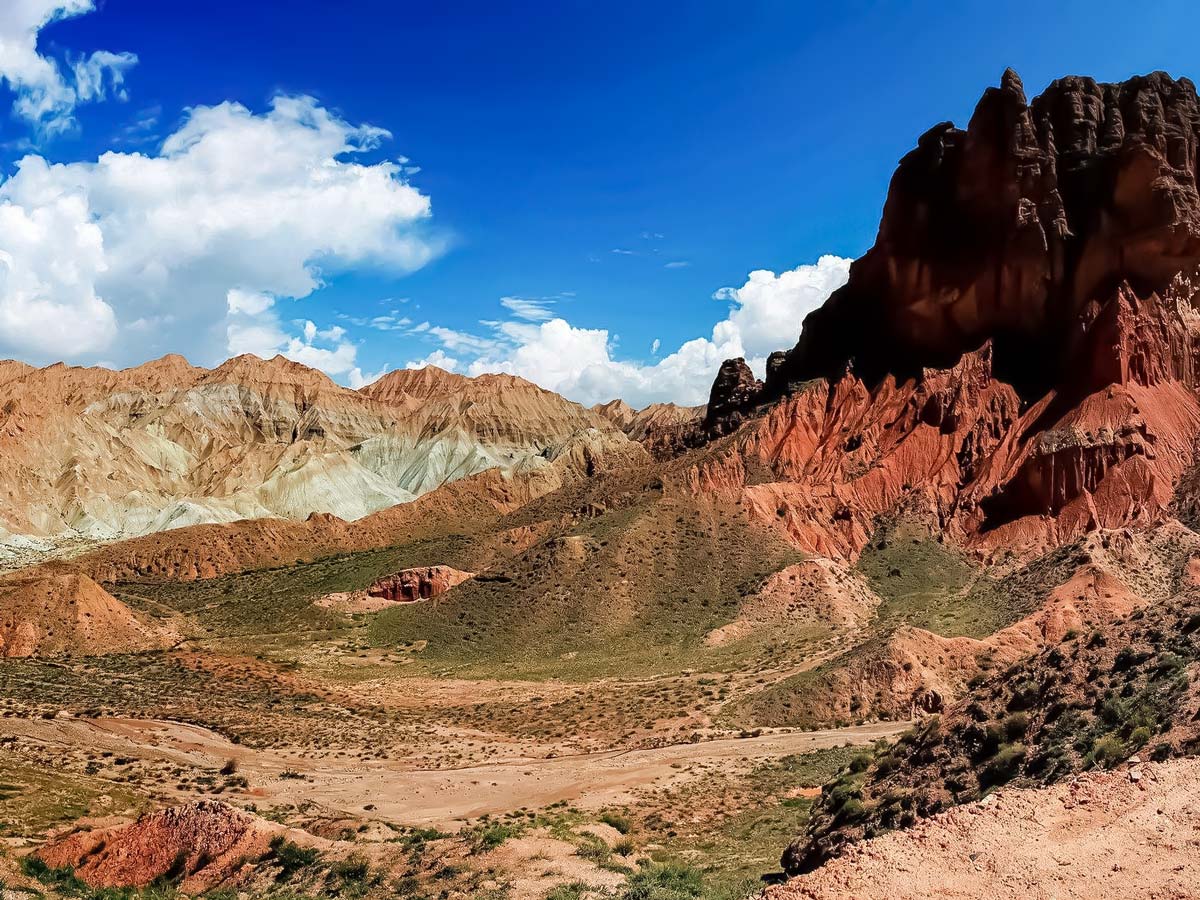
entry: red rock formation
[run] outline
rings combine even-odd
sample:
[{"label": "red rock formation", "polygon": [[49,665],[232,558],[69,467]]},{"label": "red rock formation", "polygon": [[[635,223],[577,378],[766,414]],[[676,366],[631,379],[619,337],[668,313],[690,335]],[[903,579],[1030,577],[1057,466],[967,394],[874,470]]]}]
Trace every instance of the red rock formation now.
[{"label": "red rock formation", "polygon": [[723,361],[712,387],[704,421],[705,429],[710,435],[717,436],[733,430],[745,417],[758,401],[763,391],[763,383],[756,378],[743,358]]},{"label": "red rock formation", "polygon": [[445,565],[437,565],[425,567],[410,568],[380,579],[371,585],[367,590],[369,596],[382,598],[394,602],[409,602],[428,599],[444,593],[459,584],[473,577],[475,573],[464,572]]},{"label": "red rock formation", "polygon": [[1088,78],[1064,77],[1029,104],[1015,72],[1007,71],[999,88],[986,90],[965,132],[945,122],[924,134],[893,176],[875,246],[852,267],[849,283],[807,319],[800,342],[772,372],[766,389],[778,397],[791,381],[838,374],[848,362],[871,384],[887,373],[908,377],[928,366],[946,366],[987,339],[996,341],[996,372],[1034,400],[1071,371],[1070,347],[1078,318],[1091,301],[1103,299],[1125,280],[1140,297],[1164,290],[1176,274],[1200,262],[1200,196],[1197,191],[1197,146],[1200,142],[1200,106],[1193,82],[1156,73],[1117,84],[1099,84]]},{"label": "red rock formation", "polygon": [[1195,444],[1200,435],[1200,400],[1195,393],[1193,279],[1181,275],[1159,296],[1140,299],[1124,284],[1105,305],[1095,307],[1078,346],[1079,368],[1060,390],[1024,405],[1015,388],[994,378],[994,344],[964,355],[952,368],[925,371],[901,383],[888,374],[875,388],[849,372],[832,384],[821,379],[780,402],[725,442],[715,446],[687,471],[686,488],[695,493],[716,493],[742,502],[752,517],[781,529],[792,541],[807,550],[835,558],[854,558],[874,529],[877,517],[906,505],[922,509],[938,528],[961,542],[983,548],[1035,549],[1060,543],[1093,528],[1151,524],[1167,515],[1177,484],[1195,460]]},{"label": "red rock formation", "polygon": [[690,490],[714,490],[741,499],[753,516],[781,528],[800,546],[829,556],[853,557],[874,528],[877,517],[907,504],[922,510],[951,537],[982,548],[1032,549],[1062,542],[1092,528],[1156,523],[1168,513],[1177,485],[1194,462],[1200,419],[1197,393],[1200,332],[1200,194],[1196,191],[1200,106],[1193,83],[1157,73],[1113,86],[1067,77],[1028,104],[1019,79],[1011,71],[982,98],[965,132],[945,123],[930,130],[901,162],[890,187],[876,245],[852,267],[849,283],[807,318],[797,347],[769,359],[767,383],[759,389],[741,361],[728,361],[715,381],[706,424],[709,438],[733,431],[762,402],[781,398],[773,409],[692,468]]},{"label": "red rock formation", "polygon": [[231,879],[246,863],[260,860],[269,853],[271,837],[284,832],[284,828],[223,803],[201,799],[181,806],[155,810],[128,824],[75,833],[50,842],[37,851],[37,856],[52,868],[71,868],[77,877],[93,888],[141,888],[163,878],[178,879],[181,892],[196,895]]}]

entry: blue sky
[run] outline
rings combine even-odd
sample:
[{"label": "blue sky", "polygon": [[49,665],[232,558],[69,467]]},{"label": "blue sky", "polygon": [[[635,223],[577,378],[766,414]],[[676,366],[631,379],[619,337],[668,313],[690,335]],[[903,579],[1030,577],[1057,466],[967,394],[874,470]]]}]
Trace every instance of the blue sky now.
[{"label": "blue sky", "polygon": [[[1200,14],[1184,3],[1121,4],[1100,2],[1022,3],[551,3],[259,2],[189,2],[22,0],[0,15],[0,72],[13,112],[0,125],[5,182],[0,197],[17,222],[0,222],[0,248],[9,262],[0,290],[0,355],[127,366],[172,350],[209,366],[234,350],[281,351],[356,385],[386,369],[431,359],[467,372],[509,369],[589,403],[620,393],[635,402],[701,400],[721,355],[735,349],[760,363],[767,350],[794,344],[802,315],[844,279],[844,262],[870,247],[893,166],[924,129],[944,119],[965,123],[980,93],[1011,64],[1032,95],[1059,74],[1089,74],[1108,81],[1161,67],[1176,75],[1196,75],[1194,37]],[[34,57],[4,59],[21,37],[32,35]],[[274,223],[281,195],[295,202]]]}]

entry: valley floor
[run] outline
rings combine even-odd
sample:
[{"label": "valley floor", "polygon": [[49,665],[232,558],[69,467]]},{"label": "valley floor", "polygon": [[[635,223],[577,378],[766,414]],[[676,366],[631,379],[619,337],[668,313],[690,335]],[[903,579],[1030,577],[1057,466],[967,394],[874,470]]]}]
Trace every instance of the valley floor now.
[{"label": "valley floor", "polygon": [[[807,732],[785,732],[630,750],[609,750],[561,756],[519,756],[453,768],[413,768],[402,762],[336,757],[314,764],[285,748],[255,749],[236,745],[207,728],[164,720],[55,718],[6,720],[5,732],[13,738],[49,749],[85,747],[100,755],[159,764],[218,770],[231,762],[248,784],[244,792],[259,806],[317,804],[332,815],[367,816],[373,820],[452,831],[477,818],[565,803],[588,812],[631,803],[649,791],[677,790],[714,771],[730,776],[786,757],[891,738],[905,729],[908,723],[885,723]],[[183,800],[193,796],[187,789],[171,791]]]}]

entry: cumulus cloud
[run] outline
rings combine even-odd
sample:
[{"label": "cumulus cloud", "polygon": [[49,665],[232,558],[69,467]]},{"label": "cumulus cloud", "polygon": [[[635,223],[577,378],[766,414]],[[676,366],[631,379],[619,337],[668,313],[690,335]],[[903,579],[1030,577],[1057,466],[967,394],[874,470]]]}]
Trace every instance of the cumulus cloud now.
[{"label": "cumulus cloud", "polygon": [[[38,155],[25,156],[0,191],[0,237],[5,278],[0,286],[0,345],[64,357],[111,348],[133,363],[166,349],[184,352],[200,360],[215,360],[229,346],[271,342],[270,323],[241,324],[232,339],[226,317],[251,311],[231,308],[251,297],[304,298],[323,285],[328,275],[349,267],[377,266],[401,273],[420,267],[442,250],[442,243],[425,228],[431,200],[406,181],[399,164],[387,161],[367,165],[352,158],[389,137],[381,128],[351,125],[309,97],[277,96],[263,115],[231,102],[191,109],[181,127],[165,140],[158,154],[106,152],[95,162],[55,164]],[[329,371],[346,371],[347,351],[314,352],[304,340],[290,352]],[[161,322],[158,330],[118,336],[122,322]],[[57,319],[63,323],[47,330],[45,322]]]},{"label": "cumulus cloud", "polygon": [[[616,358],[616,339],[604,328],[580,328],[558,317],[534,323],[514,319],[493,324],[491,337],[479,337],[431,325],[419,331],[441,341],[446,349],[475,351],[475,358],[464,365],[457,359],[451,360],[470,376],[499,371],[518,375],[587,405],[620,397],[636,407],[665,400],[694,406],[706,402],[714,375],[723,359],[741,356],[762,376],[767,354],[793,345],[804,317],[847,281],[850,260],[828,255],[811,264],[777,274],[764,270],[752,271],[742,287],[720,289],[713,298],[729,302],[728,315],[714,326],[710,337],[694,338],[653,364]],[[408,366],[432,363],[432,356]],[[655,340],[651,354],[657,354],[661,342]]]},{"label": "cumulus cloud", "polygon": [[125,100],[124,80],[126,71],[138,62],[133,53],[99,50],[71,61],[65,72],[56,60],[39,52],[38,45],[39,32],[50,23],[90,12],[95,8],[93,0],[9,0],[0,5],[0,76],[16,96],[13,108],[16,114],[30,123],[42,134],[55,134],[69,129],[74,124],[73,113],[78,104],[101,100],[110,94]]},{"label": "cumulus cloud", "polygon": [[279,318],[275,298],[265,293],[231,289],[227,295],[226,350],[230,356],[250,353],[266,359],[279,353],[292,360],[326,372],[331,375],[346,375],[351,382],[357,379],[362,383],[368,383],[356,363],[357,347],[346,339],[346,330],[336,325],[321,329],[311,319],[297,322],[298,332],[289,332]]},{"label": "cumulus cloud", "polygon": [[422,359],[411,361],[404,368],[411,369],[419,369],[428,366],[434,366],[450,372],[459,372],[460,360],[449,355],[439,348]]},{"label": "cumulus cloud", "polygon": [[86,215],[86,201],[80,195],[57,194],[31,206],[0,202],[0,341],[28,352],[52,354],[67,346],[83,352],[102,350],[109,345],[118,330],[114,310],[96,293],[96,280],[105,274],[107,267],[101,231]]},{"label": "cumulus cloud", "polygon": [[353,389],[357,390],[373,383],[391,370],[386,365],[377,371],[365,373],[358,367],[352,368],[347,375],[347,383]]}]

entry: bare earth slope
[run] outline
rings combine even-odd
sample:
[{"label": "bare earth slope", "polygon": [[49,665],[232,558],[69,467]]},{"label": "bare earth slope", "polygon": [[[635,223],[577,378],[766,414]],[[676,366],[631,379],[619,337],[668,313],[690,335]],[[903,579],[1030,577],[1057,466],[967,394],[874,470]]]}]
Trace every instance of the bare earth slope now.
[{"label": "bare earth slope", "polygon": [[1092,773],[1047,789],[1006,789],[970,805],[958,807],[901,832],[894,832],[854,846],[841,858],[766,893],[767,900],[900,900],[923,898],[1023,900],[1027,898],[1124,898],[1130,900],[1189,900],[1200,895],[1200,760],[1188,759],[1166,763],[1133,765],[1114,772]]}]

